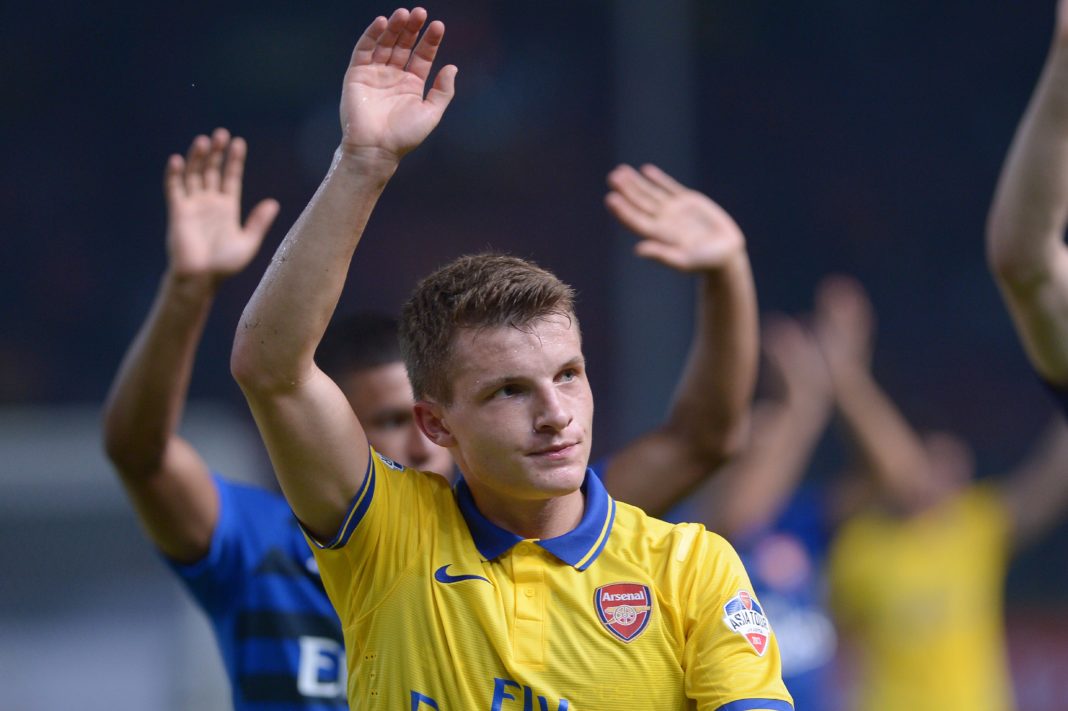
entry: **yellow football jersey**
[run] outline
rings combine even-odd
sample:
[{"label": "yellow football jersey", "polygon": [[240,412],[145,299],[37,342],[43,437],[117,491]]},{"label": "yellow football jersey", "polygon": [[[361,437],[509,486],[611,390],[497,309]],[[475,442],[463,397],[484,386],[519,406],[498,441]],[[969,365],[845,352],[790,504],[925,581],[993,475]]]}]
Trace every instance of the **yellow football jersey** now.
[{"label": "yellow football jersey", "polygon": [[483,518],[462,480],[453,490],[441,477],[409,470],[373,452],[368,475],[337,538],[326,546],[312,543],[324,584],[343,624],[348,660],[348,697],[351,708],[420,711],[605,711],[623,709],[666,711],[673,709],[791,711],[791,699],[781,679],[779,648],[737,555],[723,539],[694,524],[674,526],[652,518],[636,508],[612,500],[594,474],[586,475],[584,515],[577,529],[554,539],[524,540]]},{"label": "yellow football jersey", "polygon": [[1004,711],[1013,708],[1003,638],[1003,588],[1009,556],[1008,518],[996,494],[983,486],[976,486],[954,500],[907,520],[876,513],[862,515],[845,525],[832,546],[829,564],[832,605],[843,628],[859,647],[858,698],[853,708],[865,711],[973,709]]}]

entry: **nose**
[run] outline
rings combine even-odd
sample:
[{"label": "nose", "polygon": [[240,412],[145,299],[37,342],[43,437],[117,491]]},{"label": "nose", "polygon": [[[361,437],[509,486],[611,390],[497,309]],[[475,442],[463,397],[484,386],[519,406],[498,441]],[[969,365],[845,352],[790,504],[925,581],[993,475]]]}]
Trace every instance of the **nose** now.
[{"label": "nose", "polygon": [[548,388],[535,399],[537,410],[534,417],[534,430],[538,432],[545,432],[549,433],[562,431],[572,422],[572,415],[566,401],[555,388]]}]

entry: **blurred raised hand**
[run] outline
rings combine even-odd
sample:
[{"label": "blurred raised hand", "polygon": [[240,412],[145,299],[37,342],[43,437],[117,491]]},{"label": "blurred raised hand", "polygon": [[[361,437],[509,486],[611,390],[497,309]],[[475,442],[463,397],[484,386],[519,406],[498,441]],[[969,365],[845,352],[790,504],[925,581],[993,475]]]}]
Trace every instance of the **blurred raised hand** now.
[{"label": "blurred raised hand", "polygon": [[245,222],[241,223],[241,193],[247,146],[243,139],[231,136],[227,130],[218,127],[210,138],[201,134],[192,141],[185,158],[176,154],[170,157],[165,170],[164,189],[168,210],[167,246],[171,271],[178,277],[205,277],[218,282],[240,271],[253,259],[279,210],[277,200],[264,199],[253,208]]},{"label": "blurred raised hand", "polygon": [[712,270],[722,267],[734,257],[745,253],[745,239],[741,230],[727,212],[703,193],[687,188],[656,166],[646,164],[639,171],[628,165],[620,165],[608,175],[610,190],[605,199],[607,207],[621,223],[641,238],[635,246],[635,254],[684,272],[696,272]]},{"label": "blurred raised hand", "polygon": [[857,279],[843,275],[836,275],[825,278],[816,290],[814,328],[817,340],[833,376],[849,375],[858,371],[869,372],[871,365],[875,328],[875,317],[873,307],[865,290]]}]

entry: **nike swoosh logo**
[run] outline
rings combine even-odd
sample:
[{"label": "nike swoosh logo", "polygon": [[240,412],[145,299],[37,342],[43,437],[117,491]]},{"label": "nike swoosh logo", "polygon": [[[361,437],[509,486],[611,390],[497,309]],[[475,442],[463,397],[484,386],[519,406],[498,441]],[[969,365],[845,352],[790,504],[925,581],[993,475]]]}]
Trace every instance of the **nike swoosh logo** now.
[{"label": "nike swoosh logo", "polygon": [[490,583],[488,579],[482,576],[465,574],[466,575],[448,575],[447,570],[450,564],[446,564],[435,571],[434,576],[435,580],[444,584],[449,584],[469,580],[481,580]]}]

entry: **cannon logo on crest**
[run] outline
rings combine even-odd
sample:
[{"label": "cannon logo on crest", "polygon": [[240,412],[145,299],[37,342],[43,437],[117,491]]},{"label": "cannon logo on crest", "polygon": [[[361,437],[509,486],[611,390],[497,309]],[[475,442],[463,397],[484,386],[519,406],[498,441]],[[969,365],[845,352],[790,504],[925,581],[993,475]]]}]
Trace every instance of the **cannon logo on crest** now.
[{"label": "cannon logo on crest", "polygon": [[607,630],[620,640],[629,643],[640,635],[646,628],[652,612],[652,603],[650,591],[647,586],[634,583],[614,583],[597,588],[595,592],[594,606],[600,620]]},{"label": "cannon logo on crest", "polygon": [[771,630],[770,625],[759,603],[748,591],[740,590],[735,596],[728,601],[724,607],[725,613],[724,621],[728,628],[746,639],[760,657],[764,655]]}]

